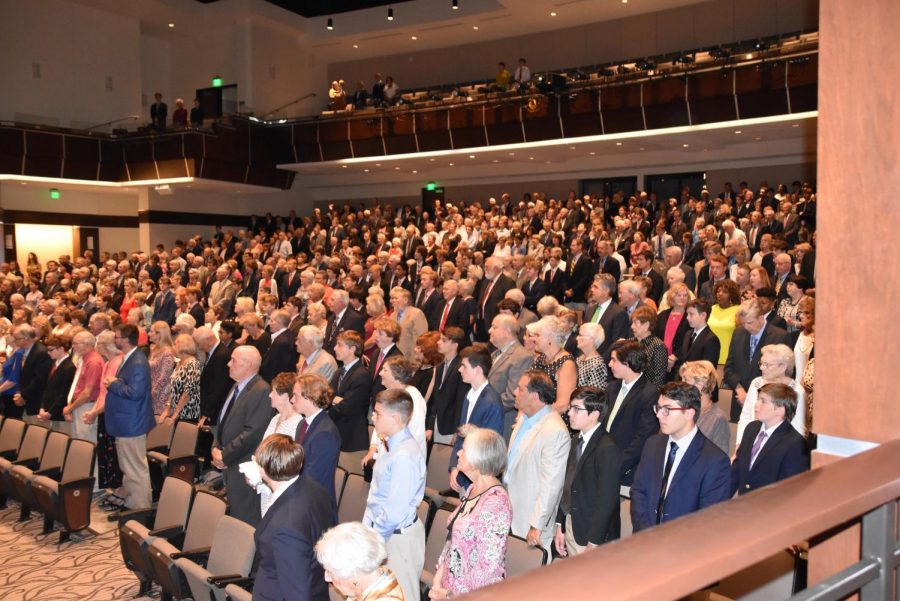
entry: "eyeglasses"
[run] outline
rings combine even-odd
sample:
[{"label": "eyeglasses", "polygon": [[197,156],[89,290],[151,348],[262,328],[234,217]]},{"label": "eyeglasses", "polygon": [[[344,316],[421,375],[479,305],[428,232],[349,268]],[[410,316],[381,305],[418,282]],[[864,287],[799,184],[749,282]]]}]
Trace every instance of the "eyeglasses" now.
[{"label": "eyeglasses", "polygon": [[588,409],[585,407],[573,405],[570,405],[568,409],[569,412],[576,412],[581,411],[588,412]]},{"label": "eyeglasses", "polygon": [[681,412],[689,410],[690,408],[677,407],[673,406],[667,406],[653,405],[653,411],[655,415],[664,417],[668,417],[672,411],[681,411]]}]

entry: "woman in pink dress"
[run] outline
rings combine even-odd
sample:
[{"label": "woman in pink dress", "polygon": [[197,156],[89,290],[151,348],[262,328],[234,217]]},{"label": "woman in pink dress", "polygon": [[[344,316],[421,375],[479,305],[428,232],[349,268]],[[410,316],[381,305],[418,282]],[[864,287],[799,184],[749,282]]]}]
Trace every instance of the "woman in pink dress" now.
[{"label": "woman in pink dress", "polygon": [[449,518],[448,527],[449,536],[438,562],[432,586],[429,593],[430,599],[440,599],[467,593],[500,581],[505,577],[505,561],[507,541],[513,511],[508,495],[498,477],[505,467],[507,454],[505,442],[499,434],[490,429],[464,427],[459,434],[466,437],[458,456],[458,467],[473,483],[466,491],[459,506]]}]

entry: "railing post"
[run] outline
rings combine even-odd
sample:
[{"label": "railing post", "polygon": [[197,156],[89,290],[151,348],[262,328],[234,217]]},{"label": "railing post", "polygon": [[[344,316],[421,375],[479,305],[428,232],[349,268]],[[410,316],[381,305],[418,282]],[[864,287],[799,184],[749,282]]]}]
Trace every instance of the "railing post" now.
[{"label": "railing post", "polygon": [[890,599],[893,588],[895,572],[894,559],[896,524],[896,500],[879,507],[863,516],[862,520],[861,553],[863,559],[869,558],[877,561],[880,565],[879,575],[876,579],[864,585],[860,590],[860,601],[881,601]]}]

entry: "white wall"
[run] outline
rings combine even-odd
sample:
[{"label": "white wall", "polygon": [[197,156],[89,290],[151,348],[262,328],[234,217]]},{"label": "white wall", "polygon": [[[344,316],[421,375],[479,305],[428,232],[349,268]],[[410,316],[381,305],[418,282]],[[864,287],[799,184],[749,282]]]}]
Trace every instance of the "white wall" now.
[{"label": "white wall", "polygon": [[[127,115],[140,113],[139,26],[138,21],[61,0],[24,1],[20,0],[0,0],[0,38],[3,50],[0,64],[0,119],[45,123],[69,127],[86,127]],[[33,63],[40,64],[40,79],[33,77]],[[112,77],[112,91],[106,89],[106,77]]]},{"label": "white wall", "polygon": [[48,260],[55,259],[64,254],[72,256],[75,243],[72,226],[64,226],[33,224],[15,224],[17,259],[18,265],[26,265],[28,253],[33,251],[37,256],[39,261],[43,267]]},{"label": "white wall", "polygon": [[138,208],[138,191],[99,192],[80,189],[70,189],[60,188],[61,198],[57,200],[50,199],[50,184],[30,184],[4,183],[0,185],[0,208],[7,210],[50,212],[62,212],[78,214],[136,216]]}]

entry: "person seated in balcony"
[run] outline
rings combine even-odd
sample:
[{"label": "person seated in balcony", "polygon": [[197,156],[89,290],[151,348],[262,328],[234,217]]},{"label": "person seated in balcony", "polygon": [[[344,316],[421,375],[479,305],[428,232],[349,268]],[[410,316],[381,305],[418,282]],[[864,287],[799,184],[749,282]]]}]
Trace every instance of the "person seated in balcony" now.
[{"label": "person seated in balcony", "polygon": [[173,113],[172,124],[174,128],[187,128],[188,114],[185,108],[183,99],[179,98],[176,101],[176,108]]},{"label": "person seated in balcony", "polygon": [[383,100],[386,105],[393,106],[400,100],[400,89],[398,85],[391,76],[387,76],[383,88]]},{"label": "person seated in balcony", "polygon": [[332,82],[329,90],[330,110],[342,110],[346,108],[347,102],[346,93],[343,87],[344,83],[344,80],[337,80]]},{"label": "person seated in balcony", "polygon": [[731,493],[744,494],[810,469],[810,459],[806,440],[791,424],[797,409],[799,396],[791,386],[781,383],[768,383],[759,388],[756,404],[756,420],[750,423],[745,430],[732,466]]}]

